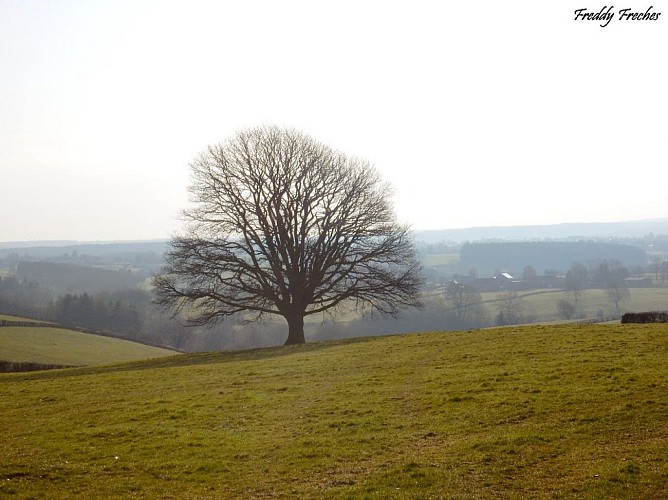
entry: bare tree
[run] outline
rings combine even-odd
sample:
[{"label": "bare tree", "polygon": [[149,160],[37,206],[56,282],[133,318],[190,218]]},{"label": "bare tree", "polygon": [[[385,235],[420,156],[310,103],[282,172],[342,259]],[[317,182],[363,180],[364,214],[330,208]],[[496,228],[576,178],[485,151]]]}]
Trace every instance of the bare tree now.
[{"label": "bare tree", "polygon": [[620,313],[620,303],[630,301],[631,295],[628,286],[623,280],[611,280],[606,286],[606,292],[609,299],[615,306],[617,315]]},{"label": "bare tree", "polygon": [[445,292],[445,298],[446,308],[445,313],[446,319],[452,327],[459,328],[463,328],[479,326],[485,319],[485,313],[480,293],[469,285],[452,281],[447,286]]},{"label": "bare tree", "polygon": [[659,273],[661,270],[663,262],[663,257],[660,255],[652,255],[650,261],[652,270],[653,270],[655,275],[655,279],[658,281],[659,277]]},{"label": "bare tree", "polygon": [[573,319],[576,314],[576,306],[571,302],[567,300],[559,300],[557,304],[557,309],[560,316],[565,319]]},{"label": "bare tree", "polygon": [[567,272],[565,279],[565,286],[567,290],[573,294],[574,304],[577,311],[579,300],[587,284],[587,275],[588,275],[586,267],[582,264],[578,262],[573,262],[571,267]]},{"label": "bare tree", "polygon": [[240,132],[226,142],[210,147],[191,164],[193,180],[190,189],[194,207],[184,211],[188,233],[173,239],[166,266],[154,280],[158,303],[186,316],[190,325],[210,324],[236,313],[245,312],[253,321],[267,314],[284,316],[288,324],[287,344],[304,343],[304,317],[352,304],[395,316],[401,308],[420,305],[419,295],[424,280],[407,227],[396,223],[390,200],[390,190],[370,164],[336,151],[297,131],[266,127]]},{"label": "bare tree", "polygon": [[499,314],[496,319],[503,318],[503,324],[509,325],[522,323],[525,304],[523,300],[516,291],[505,291],[497,296],[497,300],[499,303]]}]

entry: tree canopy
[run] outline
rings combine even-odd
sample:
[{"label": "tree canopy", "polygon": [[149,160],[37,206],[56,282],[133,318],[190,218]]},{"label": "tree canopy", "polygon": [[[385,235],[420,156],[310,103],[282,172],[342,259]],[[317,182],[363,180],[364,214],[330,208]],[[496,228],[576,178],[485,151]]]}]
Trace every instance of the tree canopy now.
[{"label": "tree canopy", "polygon": [[391,189],[368,162],[347,156],[297,131],[275,127],[263,127],[241,131],[223,143],[209,147],[192,162],[191,207],[183,211],[187,224],[185,234],[173,238],[166,265],[154,280],[158,303],[185,315],[190,325],[208,324],[242,311],[249,319],[258,319],[267,314],[284,316],[288,324],[287,344],[304,342],[304,317],[348,305],[368,307],[383,314],[396,315],[403,307],[418,306],[423,277],[414,250],[408,227],[397,223],[390,200]]}]

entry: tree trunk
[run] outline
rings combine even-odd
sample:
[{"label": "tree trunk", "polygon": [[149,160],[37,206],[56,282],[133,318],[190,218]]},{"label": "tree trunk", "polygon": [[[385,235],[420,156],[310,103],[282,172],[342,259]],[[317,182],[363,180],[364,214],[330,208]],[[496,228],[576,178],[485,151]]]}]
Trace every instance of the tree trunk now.
[{"label": "tree trunk", "polygon": [[288,313],[285,317],[288,323],[288,336],[284,344],[285,345],[301,344],[305,343],[304,326],[304,319],[303,313],[296,311]]}]

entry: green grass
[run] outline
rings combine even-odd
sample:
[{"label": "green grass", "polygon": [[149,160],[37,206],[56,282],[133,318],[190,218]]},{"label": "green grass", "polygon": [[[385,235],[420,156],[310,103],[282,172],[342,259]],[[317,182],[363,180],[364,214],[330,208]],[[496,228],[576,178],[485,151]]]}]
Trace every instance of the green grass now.
[{"label": "green grass", "polygon": [[0,320],[9,321],[16,321],[27,322],[36,323],[40,323],[43,321],[28,319],[24,318],[15,316],[0,314]]},{"label": "green grass", "polygon": [[89,334],[58,328],[32,327],[1,327],[0,332],[0,359],[4,361],[74,366],[81,366],[116,363],[172,355],[176,352],[120,339]]},{"label": "green grass", "polygon": [[508,328],[465,332],[381,337],[239,352],[172,356],[139,363],[0,376],[0,448],[0,494],[12,498],[489,498],[665,498],[668,470],[668,334],[665,325],[564,325]]}]

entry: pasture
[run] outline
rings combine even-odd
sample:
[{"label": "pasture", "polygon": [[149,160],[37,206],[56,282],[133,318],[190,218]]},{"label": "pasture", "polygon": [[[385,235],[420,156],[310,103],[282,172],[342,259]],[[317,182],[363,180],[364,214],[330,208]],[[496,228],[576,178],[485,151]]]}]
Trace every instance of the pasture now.
[{"label": "pasture", "polygon": [[668,333],[665,325],[546,325],[368,338],[247,351],[180,355],[133,363],[0,376],[1,435],[0,494],[13,498],[448,498],[665,498],[668,475]]},{"label": "pasture", "polygon": [[125,340],[79,332],[62,328],[38,327],[10,327],[0,327],[0,360],[11,362],[26,362],[47,365],[83,366],[115,363],[139,360],[156,357],[175,355],[175,351],[145,345]]},{"label": "pasture", "polygon": [[[559,289],[547,289],[543,290],[533,290],[516,292],[524,305],[523,313],[531,316],[538,322],[563,321],[558,312],[557,305],[560,300],[574,301],[572,293]],[[620,313],[631,311],[658,311],[668,309],[668,288],[653,287],[651,288],[629,288],[630,300],[620,303]],[[604,289],[587,289],[582,291],[578,303],[578,314],[586,318],[596,318],[601,311],[605,316],[612,316],[616,314],[615,306]],[[488,312],[492,315],[498,313],[499,307],[498,299],[502,295],[497,292],[481,293],[481,298]]]}]

